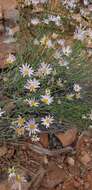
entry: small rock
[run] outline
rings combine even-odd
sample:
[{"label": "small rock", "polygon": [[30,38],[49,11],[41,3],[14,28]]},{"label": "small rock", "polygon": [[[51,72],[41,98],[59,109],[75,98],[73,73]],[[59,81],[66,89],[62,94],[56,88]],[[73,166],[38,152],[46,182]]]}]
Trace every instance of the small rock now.
[{"label": "small rock", "polygon": [[43,161],[45,162],[43,163],[47,165],[48,164],[48,160],[47,156],[44,156]]},{"label": "small rock", "polygon": [[74,166],[75,162],[75,161],[72,157],[68,157],[67,159],[67,163],[71,166]]},{"label": "small rock", "polygon": [[74,187],[78,189],[80,186],[80,184],[76,181],[74,181]]},{"label": "small rock", "polygon": [[90,155],[86,152],[83,151],[83,153],[81,157],[80,158],[81,163],[85,165],[86,166],[91,160],[91,159]]},{"label": "small rock", "polygon": [[0,190],[9,190],[7,189],[6,188],[2,183],[0,186]]},{"label": "small rock", "polygon": [[17,16],[17,12],[16,8],[17,4],[16,0],[2,0],[4,1],[0,0],[0,7],[1,5],[3,12],[4,10],[4,18],[7,19],[14,20],[15,23]]},{"label": "small rock", "polygon": [[92,188],[92,171],[87,171],[87,172],[84,178],[84,182],[85,190],[91,190]]},{"label": "small rock", "polygon": [[62,190],[75,190],[74,184],[74,180],[73,179],[69,179],[64,182]]},{"label": "small rock", "polygon": [[0,183],[0,190],[10,190],[10,186],[7,181],[2,181],[4,182]]},{"label": "small rock", "polygon": [[48,138],[48,134],[41,134],[40,137],[40,142],[44,148],[47,148],[49,143]]},{"label": "small rock", "polygon": [[1,146],[0,149],[0,157],[4,156],[7,152],[7,148],[5,146]]},{"label": "small rock", "polygon": [[53,162],[49,164],[48,171],[44,179],[43,178],[42,186],[45,188],[50,188],[51,189],[55,187],[61,183],[64,182],[67,177],[67,175],[64,169],[65,168],[60,168],[54,163],[56,162]]},{"label": "small rock", "polygon": [[68,146],[74,143],[77,137],[77,129],[75,128],[73,128],[68,130],[64,133],[59,133],[54,135],[60,140],[60,141],[63,145],[64,147],[67,146]]},{"label": "small rock", "polygon": [[87,182],[84,184],[85,190],[88,190],[90,187],[89,183]]}]

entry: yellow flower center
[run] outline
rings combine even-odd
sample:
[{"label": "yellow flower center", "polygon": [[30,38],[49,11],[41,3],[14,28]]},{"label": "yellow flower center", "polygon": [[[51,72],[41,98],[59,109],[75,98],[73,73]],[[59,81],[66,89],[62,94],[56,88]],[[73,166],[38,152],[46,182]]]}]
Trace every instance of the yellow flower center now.
[{"label": "yellow flower center", "polygon": [[21,117],[18,119],[18,124],[20,127],[24,125],[25,119]]},{"label": "yellow flower center", "polygon": [[48,104],[48,99],[46,98],[45,97],[42,101],[43,103]]},{"label": "yellow flower center", "polygon": [[47,118],[45,122],[47,123],[45,124],[49,124],[49,119]]},{"label": "yellow flower center", "polygon": [[32,101],[32,106],[34,106],[34,107],[38,104],[34,101]]},{"label": "yellow flower center", "polygon": [[31,85],[30,90],[30,92],[35,92],[36,90],[35,86],[33,85]]},{"label": "yellow flower center", "polygon": [[35,124],[33,124],[28,127],[31,129],[35,129],[36,128]]},{"label": "yellow flower center", "polygon": [[28,75],[28,71],[29,73],[28,69],[25,69],[24,74],[24,76]]}]

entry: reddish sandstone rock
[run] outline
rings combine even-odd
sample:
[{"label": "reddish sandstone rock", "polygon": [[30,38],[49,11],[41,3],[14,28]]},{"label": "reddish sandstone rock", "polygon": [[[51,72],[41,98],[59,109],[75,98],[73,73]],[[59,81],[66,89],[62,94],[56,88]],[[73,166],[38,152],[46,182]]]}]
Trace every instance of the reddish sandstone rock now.
[{"label": "reddish sandstone rock", "polygon": [[6,68],[8,65],[5,64],[6,60],[7,57],[9,53],[17,52],[16,51],[16,45],[15,41],[16,42],[15,38],[11,37],[13,36],[19,31],[19,27],[17,26],[16,22],[18,19],[18,10],[17,12],[16,7],[17,5],[16,0],[0,0],[0,35],[2,35],[0,39],[0,69]]},{"label": "reddish sandstone rock", "polygon": [[84,190],[83,185],[83,181],[80,180],[80,178],[76,179],[75,179],[71,177],[70,179],[68,178],[69,179],[64,182],[62,190]]},{"label": "reddish sandstone rock", "polygon": [[67,146],[68,146],[74,143],[77,137],[77,129],[75,128],[73,128],[68,130],[64,133],[60,133],[56,134],[56,136],[60,141],[63,145],[64,147]]},{"label": "reddish sandstone rock", "polygon": [[85,165],[86,166],[90,161],[91,163],[91,157],[89,153],[88,155],[88,153],[84,151],[84,152],[81,153],[80,159],[81,163]]},{"label": "reddish sandstone rock", "polygon": [[5,44],[4,42],[5,38],[4,35],[3,35],[0,40],[0,69],[7,68],[8,65],[5,64],[6,60],[9,55],[9,53],[15,53],[16,51],[16,47],[15,43],[9,44]]},{"label": "reddish sandstone rock", "polygon": [[44,148],[47,148],[49,143],[48,138],[48,134],[41,134],[40,137],[40,142]]},{"label": "reddish sandstone rock", "polygon": [[83,132],[78,139],[77,146],[76,147],[76,151],[77,155],[76,153],[77,158],[77,162],[78,161],[84,165],[84,166],[88,166],[88,165],[92,164],[92,140],[91,133],[87,132]]},{"label": "reddish sandstone rock", "polygon": [[16,0],[0,0],[0,6],[2,9],[4,16],[4,18],[11,19],[15,20],[17,15],[16,7],[17,5]]},{"label": "reddish sandstone rock", "polygon": [[84,190],[91,190],[92,188],[92,171],[88,171],[85,175],[84,180]]},{"label": "reddish sandstone rock", "polygon": [[53,162],[51,163],[50,164],[48,168],[48,170],[46,174],[46,175],[43,180],[42,185],[44,188],[48,188],[51,189],[55,187],[61,183],[64,182],[67,177],[67,175],[64,169],[65,168],[60,168]]},{"label": "reddish sandstone rock", "polygon": [[75,161],[72,157],[68,157],[67,159],[67,163],[71,166],[74,166],[75,165]]},{"label": "reddish sandstone rock", "polygon": [[0,190],[10,190],[11,189],[10,186],[7,181],[2,181],[0,184]]}]

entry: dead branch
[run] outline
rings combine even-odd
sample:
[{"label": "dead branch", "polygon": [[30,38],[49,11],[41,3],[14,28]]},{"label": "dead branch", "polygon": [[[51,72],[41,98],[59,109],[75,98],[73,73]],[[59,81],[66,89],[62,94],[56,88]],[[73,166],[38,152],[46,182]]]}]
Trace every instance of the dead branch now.
[{"label": "dead branch", "polygon": [[42,147],[40,147],[36,145],[32,144],[28,144],[29,148],[34,151],[40,154],[45,155],[52,156],[56,156],[60,154],[64,154],[69,153],[73,151],[73,148],[70,147],[62,148],[56,150],[52,150],[46,149]]}]

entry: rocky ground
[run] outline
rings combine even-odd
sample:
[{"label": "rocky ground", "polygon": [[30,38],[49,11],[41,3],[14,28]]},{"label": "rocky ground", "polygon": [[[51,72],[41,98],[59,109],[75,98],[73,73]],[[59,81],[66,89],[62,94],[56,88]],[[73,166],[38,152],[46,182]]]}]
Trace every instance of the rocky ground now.
[{"label": "rocky ground", "polygon": [[4,171],[8,167],[14,165],[17,167],[17,171],[26,178],[26,183],[22,185],[22,190],[31,190],[29,189],[38,190],[77,190],[75,189],[82,190],[91,190],[92,188],[92,148],[91,149],[92,143],[92,133],[91,129],[82,133],[83,134],[78,134],[77,130],[75,128],[71,129],[70,129],[64,133],[58,132],[60,133],[54,133],[54,139],[56,136],[56,143],[58,139],[60,143],[60,147],[57,149],[53,148],[49,148],[50,146],[50,139],[48,134],[41,135],[41,139],[39,143],[33,144],[28,139],[26,143],[17,144],[19,145],[13,144],[15,145],[11,144],[4,145],[0,147],[0,167],[2,168],[1,173],[1,177],[0,190],[6,190],[11,189],[12,185],[6,180],[7,176]]},{"label": "rocky ground", "polygon": [[4,1],[0,0],[0,68],[2,68],[6,67],[5,64],[5,62],[9,53],[15,53],[16,49],[15,41],[16,41],[14,37],[15,37],[15,35],[18,30],[17,19],[18,21],[18,14],[16,1],[14,0],[9,1],[5,0]]},{"label": "rocky ground", "polygon": [[[61,132],[52,131],[52,133],[45,133],[45,132],[40,135],[40,142],[33,144],[28,138],[24,143],[21,139],[20,144],[16,143],[0,143],[0,190],[11,190],[18,189],[11,184],[8,180],[8,168],[14,166],[17,170],[18,173],[26,179],[26,183],[21,183],[21,190],[80,190],[91,190],[92,188],[92,130],[90,129],[80,134],[76,128],[72,128],[63,133]],[[15,0],[0,0],[0,69],[1,69],[6,67],[5,62],[9,53],[16,53],[16,45],[15,34],[19,29],[17,24],[16,9],[16,4]]]}]

